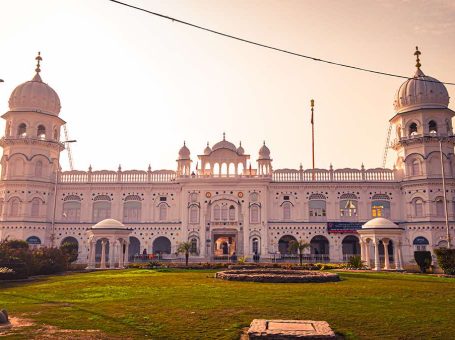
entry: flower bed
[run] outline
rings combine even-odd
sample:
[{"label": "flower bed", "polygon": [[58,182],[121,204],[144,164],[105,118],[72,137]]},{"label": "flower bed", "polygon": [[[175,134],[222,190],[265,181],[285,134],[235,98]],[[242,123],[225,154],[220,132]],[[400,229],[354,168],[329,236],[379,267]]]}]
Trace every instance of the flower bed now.
[{"label": "flower bed", "polygon": [[218,272],[215,277],[219,279],[238,281],[274,283],[306,283],[313,282],[317,283],[328,282],[335,282],[340,280],[338,274],[318,271],[294,270],[272,269],[245,269],[241,270],[231,270]]}]

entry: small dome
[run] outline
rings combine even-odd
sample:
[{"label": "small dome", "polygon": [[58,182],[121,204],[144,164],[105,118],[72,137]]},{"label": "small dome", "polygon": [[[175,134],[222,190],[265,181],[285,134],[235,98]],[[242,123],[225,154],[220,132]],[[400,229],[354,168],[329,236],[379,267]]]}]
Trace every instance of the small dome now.
[{"label": "small dome", "polygon": [[232,143],[228,141],[226,141],[225,137],[225,133],[223,133],[223,140],[215,144],[212,149],[214,151],[220,149],[228,149],[232,151],[237,152],[237,150],[236,146]]},{"label": "small dome", "polygon": [[38,62],[36,70],[36,74],[31,81],[28,81],[16,87],[13,91],[9,99],[9,105],[10,111],[37,111],[58,116],[61,108],[60,100],[57,94],[50,86],[43,82],[40,76],[40,66],[39,62],[42,60],[39,53],[37,57]]},{"label": "small dome", "polygon": [[362,229],[401,229],[398,225],[387,219],[385,218],[379,217],[371,220],[365,223],[362,227]]},{"label": "small dome", "polygon": [[210,147],[208,142],[207,141],[207,145],[205,149],[204,150],[204,155],[209,155],[212,151],[212,149]]},{"label": "small dome", "polygon": [[94,229],[126,229],[127,227],[125,225],[118,221],[114,219],[106,219],[99,222],[91,228]]},{"label": "small dome", "polygon": [[237,147],[237,152],[239,155],[243,155],[245,151],[244,150],[244,149],[241,144],[241,141],[238,148]]},{"label": "small dome", "polygon": [[264,140],[263,146],[260,148],[259,153],[259,159],[270,159],[270,152],[269,148],[265,145],[265,141]]},{"label": "small dome", "polygon": [[401,85],[396,94],[394,102],[394,106],[396,113],[402,113],[418,109],[431,108],[447,108],[449,103],[449,95],[445,86],[438,80],[432,77],[426,76],[420,68],[421,66],[419,57],[421,53],[416,47],[416,52],[414,53],[417,57],[417,61],[416,65],[417,69],[414,77],[407,80]]},{"label": "small dome", "polygon": [[190,150],[186,147],[186,143],[184,141],[184,144],[179,151],[179,160],[185,160],[190,159]]}]

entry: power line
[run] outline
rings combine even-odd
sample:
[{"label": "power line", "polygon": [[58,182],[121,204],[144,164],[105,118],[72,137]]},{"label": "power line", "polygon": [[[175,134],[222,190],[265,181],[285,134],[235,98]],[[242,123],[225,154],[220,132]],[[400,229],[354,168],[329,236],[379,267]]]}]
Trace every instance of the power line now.
[{"label": "power line", "polygon": [[[309,59],[315,61],[356,70],[366,72],[403,79],[413,79],[406,76],[390,73],[369,69],[357,66],[349,65],[328,60],[318,58],[287,50],[272,46],[260,43],[236,36],[221,32],[172,17],[152,11],[116,0],[107,0],[114,3],[134,9],[166,19],[201,30],[232,39],[257,46],[276,51],[299,57]],[[442,82],[434,80],[415,78],[417,80],[421,81],[441,83],[447,85],[455,85],[455,83],[449,82]]]}]

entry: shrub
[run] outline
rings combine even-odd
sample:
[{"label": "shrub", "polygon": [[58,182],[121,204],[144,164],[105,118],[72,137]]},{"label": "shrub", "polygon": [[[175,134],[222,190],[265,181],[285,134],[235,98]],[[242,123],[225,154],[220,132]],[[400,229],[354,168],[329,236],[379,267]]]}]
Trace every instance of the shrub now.
[{"label": "shrub", "polygon": [[32,273],[35,275],[42,275],[58,273],[62,272],[66,270],[68,265],[67,259],[64,253],[60,249],[56,248],[43,247],[38,249],[33,250],[33,260]]},{"label": "shrub", "polygon": [[147,268],[150,269],[152,269],[161,267],[161,263],[157,261],[151,261],[147,264]]},{"label": "shrub", "polygon": [[455,275],[455,249],[439,248],[441,249],[435,249],[435,253],[437,257],[438,264],[445,274],[451,275]]},{"label": "shrub", "polygon": [[431,253],[430,251],[415,251],[414,254],[414,258],[416,262],[420,269],[421,273],[426,273],[426,272],[430,267],[432,262]]},{"label": "shrub", "polygon": [[0,266],[2,269],[0,272],[0,280],[6,280],[23,279],[28,278],[29,274],[29,269],[27,265],[24,261],[19,258],[15,257],[11,257],[5,258],[0,259]]},{"label": "shrub", "polygon": [[60,249],[66,257],[68,262],[68,264],[70,264],[76,261],[78,257],[78,244],[70,242],[66,242],[61,245]]},{"label": "shrub", "polygon": [[356,255],[354,256],[350,256],[347,265],[348,270],[349,269],[363,269],[365,268],[365,264],[363,260],[362,262],[361,256]]},{"label": "shrub", "polygon": [[243,257],[239,257],[237,262],[239,263],[237,264],[246,264],[247,260],[246,257],[242,256]]}]

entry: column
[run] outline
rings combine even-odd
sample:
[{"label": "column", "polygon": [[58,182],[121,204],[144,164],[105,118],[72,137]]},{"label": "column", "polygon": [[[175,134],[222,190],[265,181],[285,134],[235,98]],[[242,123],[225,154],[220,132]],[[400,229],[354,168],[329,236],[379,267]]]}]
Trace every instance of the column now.
[{"label": "column", "polygon": [[128,260],[129,254],[129,250],[128,252],[129,245],[129,241],[125,241],[125,246],[124,263],[124,267],[127,268],[128,266],[129,258]]},{"label": "column", "polygon": [[115,267],[115,240],[111,239],[109,241],[109,263],[110,261],[109,267],[110,269],[114,269]]},{"label": "column", "polygon": [[381,267],[379,255],[379,240],[375,239],[374,240],[373,242],[374,246],[374,257],[375,265],[374,270],[377,271],[381,271]]},{"label": "column", "polygon": [[106,267],[106,242],[108,242],[104,239],[101,240],[102,249],[101,254],[100,269],[105,269]]},{"label": "column", "polygon": [[382,242],[383,242],[384,250],[384,268],[385,270],[389,270],[390,268],[389,255],[388,251],[388,247],[389,241],[383,239]]},{"label": "column", "polygon": [[371,268],[370,251],[370,242],[372,241],[366,241],[365,246],[365,260],[367,268]]},{"label": "column", "polygon": [[94,257],[95,253],[95,249],[96,243],[94,243],[93,239],[89,239],[89,249],[88,260],[87,269],[91,269],[95,268]]},{"label": "column", "polygon": [[124,261],[123,254],[123,242],[124,241],[120,240],[118,242],[118,247],[119,251],[118,252],[119,264],[119,268],[123,268],[123,259]]},{"label": "column", "polygon": [[397,246],[396,249],[397,255],[396,270],[403,270],[402,263],[402,257],[401,246],[401,242],[396,242]]},{"label": "column", "polygon": [[366,255],[365,240],[364,242],[361,238],[360,242],[361,252],[361,259],[362,261],[366,261]]}]

